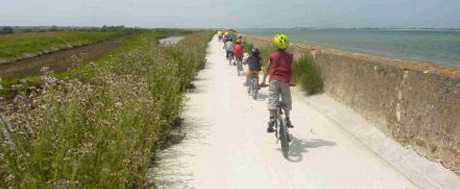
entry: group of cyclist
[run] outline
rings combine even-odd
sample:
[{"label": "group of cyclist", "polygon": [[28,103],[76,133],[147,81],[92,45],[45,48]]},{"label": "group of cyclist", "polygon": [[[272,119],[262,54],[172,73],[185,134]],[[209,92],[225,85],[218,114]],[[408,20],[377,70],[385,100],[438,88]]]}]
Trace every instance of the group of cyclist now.
[{"label": "group of cyclist", "polygon": [[[287,127],[293,128],[290,118],[290,112],[292,109],[292,102],[290,89],[290,85],[295,85],[295,81],[293,77],[294,70],[292,66],[293,54],[286,52],[290,42],[287,36],[283,34],[274,35],[273,42],[277,50],[271,53],[268,58],[268,62],[264,72],[262,83],[258,86],[266,86],[265,84],[268,74],[269,76],[269,97],[268,101],[269,119],[267,132],[271,133],[275,131],[274,129],[276,104],[278,103],[278,100],[281,96],[281,100],[286,106],[284,109]],[[218,31],[217,35],[219,40],[224,43],[224,48],[226,51],[226,57],[227,59],[233,56],[242,62],[243,56],[243,48],[242,35],[239,35],[234,45],[232,36],[227,32]],[[251,76],[256,78],[256,81],[259,82],[259,72],[262,71],[262,57],[260,57],[260,52],[258,48],[253,48],[250,55],[243,64],[248,65],[248,68],[246,72],[246,85],[247,85]]]}]

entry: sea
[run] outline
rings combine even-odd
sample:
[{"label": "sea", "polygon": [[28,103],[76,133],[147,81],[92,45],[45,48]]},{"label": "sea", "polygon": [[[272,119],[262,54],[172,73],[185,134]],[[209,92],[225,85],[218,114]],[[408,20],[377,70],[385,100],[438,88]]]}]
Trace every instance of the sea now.
[{"label": "sea", "polygon": [[460,69],[460,29],[360,29],[351,28],[349,29],[327,29],[305,28],[246,28],[236,30],[243,34],[261,36],[273,36],[278,33],[282,33],[287,34],[291,41],[300,42],[324,46],[332,48],[379,55],[393,58],[404,59],[427,62],[432,64],[452,67]]}]

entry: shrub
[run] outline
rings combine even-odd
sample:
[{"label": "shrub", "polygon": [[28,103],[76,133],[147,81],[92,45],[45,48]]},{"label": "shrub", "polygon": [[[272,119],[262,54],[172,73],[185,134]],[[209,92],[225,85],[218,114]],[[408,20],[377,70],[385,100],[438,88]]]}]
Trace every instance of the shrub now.
[{"label": "shrub", "polygon": [[314,61],[314,60],[311,56],[304,54],[298,59],[294,61],[295,76],[297,81],[305,91],[309,94],[316,94],[322,92],[323,88],[323,84],[320,72]]}]

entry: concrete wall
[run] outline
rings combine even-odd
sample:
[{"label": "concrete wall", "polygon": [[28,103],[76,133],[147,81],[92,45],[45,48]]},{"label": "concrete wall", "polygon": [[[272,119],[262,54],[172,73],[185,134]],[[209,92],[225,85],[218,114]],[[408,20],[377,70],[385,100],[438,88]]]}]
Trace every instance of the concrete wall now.
[{"label": "concrete wall", "polygon": [[[290,50],[297,57],[303,53],[310,53],[315,59],[316,64],[320,69],[324,83],[324,92],[328,95],[345,104],[369,120],[376,123],[384,132],[405,146],[409,146],[431,159],[439,160],[448,168],[460,173],[460,70],[418,62],[401,60],[331,49],[319,46],[303,44],[292,44]],[[246,37],[249,42],[260,48],[272,44],[267,39],[258,37]]]}]

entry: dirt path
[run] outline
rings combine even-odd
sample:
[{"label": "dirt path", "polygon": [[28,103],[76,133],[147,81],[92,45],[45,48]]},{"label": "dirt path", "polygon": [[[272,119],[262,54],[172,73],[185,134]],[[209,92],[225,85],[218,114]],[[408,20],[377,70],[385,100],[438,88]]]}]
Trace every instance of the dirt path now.
[{"label": "dirt path", "polygon": [[149,171],[150,179],[160,188],[220,188],[367,188],[460,188],[460,178],[437,163],[431,162],[419,156],[411,150],[405,149],[379,131],[352,111],[326,96],[305,97],[297,88],[293,90],[294,110],[291,117],[295,128],[291,130],[294,137],[291,147],[289,160],[283,157],[273,134],[266,134],[266,129],[268,118],[266,107],[267,88],[262,89],[257,102],[248,96],[243,85],[244,77],[236,75],[236,69],[225,63],[222,45],[215,38],[209,43],[206,69],[200,72],[195,82],[196,89],[187,94],[189,98],[184,114],[184,131],[188,134],[181,143],[159,153],[157,165]]},{"label": "dirt path", "polygon": [[16,77],[20,76],[29,75],[39,74],[42,67],[48,66],[52,71],[57,72],[62,72],[80,65],[80,64],[88,62],[96,59],[103,56],[107,53],[121,46],[121,43],[116,43],[112,41],[106,41],[102,42],[85,46],[68,49],[27,59],[4,64],[0,64],[0,77],[8,77],[12,76]]}]

